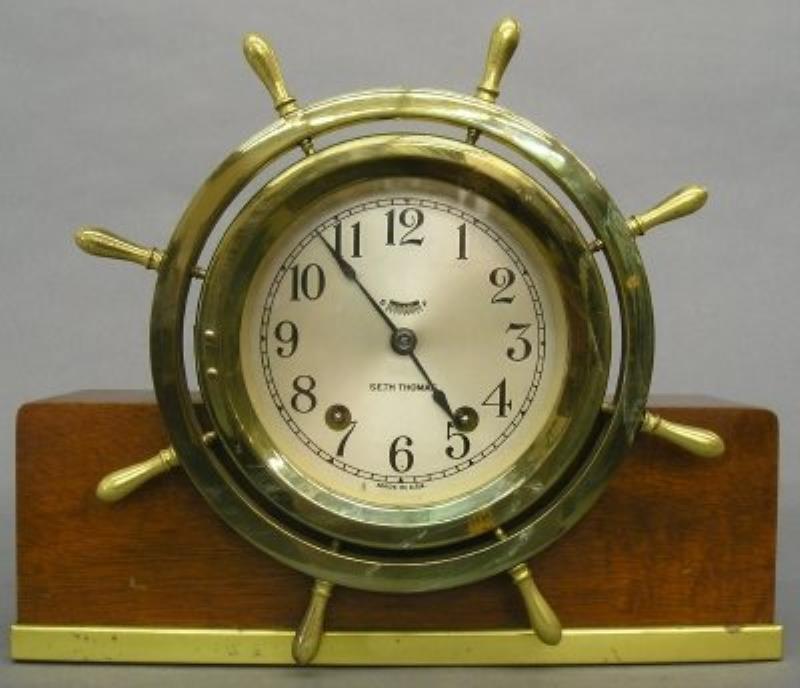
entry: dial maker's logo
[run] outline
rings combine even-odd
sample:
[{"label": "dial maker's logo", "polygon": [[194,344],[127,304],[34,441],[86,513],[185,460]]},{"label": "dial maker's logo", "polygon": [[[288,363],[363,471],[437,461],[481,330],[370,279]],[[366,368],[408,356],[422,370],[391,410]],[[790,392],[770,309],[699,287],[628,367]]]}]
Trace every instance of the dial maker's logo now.
[{"label": "dial maker's logo", "polygon": [[380,299],[380,305],[387,314],[401,316],[409,316],[421,313],[428,306],[426,301],[417,299],[410,301],[400,301],[392,299]]}]

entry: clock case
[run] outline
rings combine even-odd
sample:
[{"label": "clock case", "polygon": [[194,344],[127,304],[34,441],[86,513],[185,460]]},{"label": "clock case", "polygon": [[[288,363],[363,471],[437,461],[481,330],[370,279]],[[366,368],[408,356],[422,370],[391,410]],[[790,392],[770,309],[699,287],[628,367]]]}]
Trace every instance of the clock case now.
[{"label": "clock case", "polygon": [[[588,510],[641,425],[653,361],[653,322],[647,281],[637,249],[624,218],[595,175],[560,142],[528,122],[479,99],[443,92],[400,90],[359,93],[310,106],[258,134],[232,153],[201,187],[177,227],[160,266],[151,319],[151,356],[155,389],[173,445],[186,472],[210,504],[239,534],[277,558],[315,577],[351,587],[398,592],[416,592],[462,584],[506,570],[556,540]],[[320,141],[326,133],[378,120],[427,120],[468,130],[475,128],[542,172],[571,200],[603,247],[616,292],[621,324],[619,365],[612,404],[601,410],[610,356],[609,313],[596,260],[565,211],[524,171],[473,145],[416,135],[352,140],[308,156],[264,188],[257,204],[262,217],[266,208],[276,209],[276,224],[305,195],[331,189],[349,178],[424,170],[427,175],[448,178],[497,198],[522,219],[535,215],[538,226],[550,227],[550,236],[539,238],[561,248],[558,262],[562,286],[570,295],[573,368],[558,410],[567,428],[545,451],[549,453],[546,496],[525,513],[536,492],[524,489],[510,494],[507,483],[491,488],[504,493],[504,501],[475,494],[475,508],[433,530],[431,537],[463,537],[449,548],[399,552],[362,546],[383,539],[397,547],[423,529],[399,511],[398,522],[370,528],[353,504],[325,509],[327,538],[309,529],[296,500],[303,495],[299,480],[294,495],[277,494],[268,505],[241,476],[229,446],[260,426],[253,417],[241,417],[247,406],[243,383],[218,375],[237,376],[236,306],[232,292],[243,293],[248,274],[238,275],[239,262],[224,263],[233,251],[223,243],[204,292],[196,344],[203,398],[224,442],[204,442],[208,430],[198,417],[187,381],[184,336],[189,287],[205,243],[230,203],[265,167],[306,140]],[[521,485],[527,479],[524,460],[505,479]],[[247,209],[235,221],[230,236],[240,236],[236,223],[247,224]],[[492,535],[499,526],[504,528],[504,538]],[[354,547],[342,536],[354,533]]]},{"label": "clock case", "polygon": [[[217,451],[219,471],[204,491],[218,495],[220,482],[247,493],[262,522],[249,536],[268,553],[276,545],[268,520],[288,523],[325,548],[336,538],[340,551],[355,543],[369,559],[371,588],[420,590],[457,584],[487,575],[482,567],[469,567],[454,579],[431,576],[420,566],[412,578],[387,580],[376,564],[401,557],[416,564],[429,563],[443,556],[462,556],[472,548],[493,543],[495,527],[519,518],[532,507],[545,510],[580,462],[580,454],[595,423],[605,392],[610,356],[610,315],[600,272],[580,232],[556,200],[524,172],[483,149],[443,137],[392,134],[355,139],[322,150],[296,164],[261,188],[237,215],[216,250],[203,283],[195,331],[198,376],[204,401],[225,451]],[[329,492],[299,471],[276,448],[250,401],[241,360],[240,331],[248,288],[271,245],[314,203],[334,196],[345,197],[354,184],[410,176],[422,186],[433,181],[447,181],[490,200],[512,214],[526,230],[520,240],[535,242],[551,269],[566,316],[563,331],[553,332],[568,352],[565,373],[553,411],[523,456],[506,472],[479,489],[449,501],[419,508],[375,506]],[[303,570],[305,554],[288,562]],[[309,342],[324,352],[325,341]],[[315,231],[304,227],[307,238]]]},{"label": "clock case", "polygon": [[[473,97],[440,91],[396,89],[359,92],[299,108],[287,89],[271,46],[254,33],[244,37],[244,55],[271,95],[280,119],[235,149],[202,184],[179,221],[166,250],[146,249],[100,228],[85,227],[75,236],[80,248],[92,254],[136,262],[158,272],[151,317],[150,348],[155,392],[171,444],[156,457],[105,476],[96,492],[103,501],[118,501],[154,476],[180,465],[212,508],[240,535],[273,557],[315,577],[310,604],[295,637],[294,655],[298,662],[311,661],[320,645],[326,603],[335,584],[372,591],[412,593],[456,586],[506,570],[519,588],[532,626],[542,643],[558,644],[562,625],[535,585],[526,560],[565,534],[593,505],[639,432],[657,435],[703,457],[718,456],[725,446],[714,432],[670,422],[645,409],[653,362],[653,315],[648,283],[635,240],[654,226],[692,213],[704,204],[707,192],[699,187],[683,188],[649,211],[625,219],[595,174],[558,140],[526,120],[495,105],[501,78],[520,37],[516,21],[501,20],[492,36],[483,77]],[[264,174],[274,175],[250,207],[272,208],[278,216],[317,185],[324,191],[353,175],[392,174],[392,170],[454,180],[509,205],[512,212],[541,221],[539,240],[548,243],[572,317],[569,335],[573,361],[585,379],[566,384],[557,414],[565,424],[555,440],[535,438],[530,453],[547,456],[546,489],[535,495],[515,495],[507,489],[526,485],[526,456],[483,497],[458,514],[441,513],[430,540],[417,549],[399,549],[419,527],[402,521],[365,525],[353,511],[325,508],[308,518],[302,490],[256,489],[237,459],[237,443],[252,424],[240,419],[247,406],[242,386],[228,379],[220,390],[220,370],[210,362],[227,362],[222,375],[235,375],[235,317],[226,312],[221,294],[246,286],[224,266],[236,251],[222,243],[215,253],[213,239],[221,219],[233,212],[245,193]],[[192,361],[187,360],[186,337],[193,325],[192,279],[205,279],[196,344],[202,395],[199,406],[189,384]],[[293,182],[292,156],[298,148],[308,157],[293,166],[305,172],[303,181]],[[231,237],[247,224],[247,205],[231,229]],[[449,133],[442,135],[408,133],[419,126]],[[206,254],[216,253],[209,272],[199,262]],[[363,132],[382,126],[384,138]],[[263,440],[250,450],[269,449]]]}]

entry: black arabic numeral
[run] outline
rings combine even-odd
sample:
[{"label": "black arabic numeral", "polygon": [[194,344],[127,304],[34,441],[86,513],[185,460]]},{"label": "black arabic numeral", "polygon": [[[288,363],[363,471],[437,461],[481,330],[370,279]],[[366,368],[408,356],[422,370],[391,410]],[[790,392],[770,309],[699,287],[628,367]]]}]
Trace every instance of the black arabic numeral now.
[{"label": "black arabic numeral", "polygon": [[457,260],[467,260],[466,232],[467,227],[466,223],[462,223],[458,228],[459,235],[458,246],[458,253]]},{"label": "black arabic numeral", "polygon": [[507,291],[514,283],[516,278],[515,274],[510,268],[500,267],[492,270],[489,275],[489,280],[491,284],[499,289],[492,297],[491,303],[512,303],[515,297],[514,295],[503,296],[503,293]]},{"label": "black arabic numeral", "polygon": [[290,269],[292,274],[291,283],[291,301],[300,301],[301,295],[309,300],[317,300],[324,292],[326,283],[324,271],[317,263],[312,263],[301,269],[299,265],[293,265]]},{"label": "black arabic numeral", "polygon": [[291,399],[291,405],[293,409],[299,413],[305,414],[313,411],[317,404],[317,399],[312,391],[316,385],[315,379],[309,375],[300,375],[295,378],[293,382],[293,388],[295,392]]},{"label": "black arabic numeral", "polygon": [[339,443],[336,453],[337,457],[343,457],[345,452],[346,445],[355,428],[357,424],[357,421],[351,421],[349,428],[345,433]]},{"label": "black arabic numeral", "polygon": [[[506,332],[518,332],[513,345],[507,348],[506,352],[509,359],[515,362],[520,362],[528,358],[532,352],[533,346],[530,340],[523,336],[531,326],[531,323],[510,323]],[[517,342],[521,343],[521,351],[517,344]]]},{"label": "black arabic numeral", "polygon": [[453,422],[447,422],[447,440],[456,439],[461,442],[460,452],[456,452],[456,448],[450,445],[446,447],[445,452],[448,457],[455,460],[459,460],[465,457],[468,453],[470,449],[470,442],[468,436],[465,434],[456,430]]},{"label": "black arabic numeral", "polygon": [[[361,250],[361,229],[360,222],[356,222],[351,225],[352,234],[351,237],[351,252],[350,257],[354,258],[358,258],[362,257]],[[337,255],[343,256],[343,230],[341,222],[337,222],[334,227],[334,249]]]},{"label": "black arabic numeral", "polygon": [[[389,454],[389,461],[390,465],[395,472],[404,473],[410,470],[413,465],[414,460],[414,456],[410,448],[413,444],[413,440],[409,436],[402,435],[395,438],[390,445]],[[402,442],[406,446],[400,446]]]},{"label": "black arabic numeral", "polygon": [[[417,208],[406,208],[399,213],[397,217],[400,227],[407,230],[400,239],[399,245],[404,245],[413,244],[418,246],[423,244],[424,238],[411,238],[411,235],[420,228],[424,220],[424,216],[421,210]],[[395,209],[393,208],[386,213],[387,221],[387,245],[396,245],[395,230]]]},{"label": "black arabic numeral", "polygon": [[497,407],[497,417],[506,417],[508,411],[512,406],[512,402],[507,398],[506,379],[504,378],[490,393],[482,403],[483,406],[490,407]]},{"label": "black arabic numeral", "polygon": [[299,332],[295,322],[284,320],[277,324],[274,331],[275,337],[278,341],[288,346],[277,346],[277,352],[278,356],[285,358],[291,357],[296,351],[299,341]]}]

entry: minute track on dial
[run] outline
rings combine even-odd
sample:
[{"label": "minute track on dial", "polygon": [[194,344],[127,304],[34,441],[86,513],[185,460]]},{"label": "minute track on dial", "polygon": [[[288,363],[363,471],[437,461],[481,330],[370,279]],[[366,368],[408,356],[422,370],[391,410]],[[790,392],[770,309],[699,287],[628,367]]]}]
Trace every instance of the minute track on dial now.
[{"label": "minute track on dial", "polygon": [[392,333],[392,349],[400,355],[408,355],[431,389],[433,402],[445,412],[448,417],[458,428],[460,423],[454,414],[445,392],[435,384],[420,361],[414,350],[416,343],[416,337],[414,337],[412,345],[408,346],[398,344],[403,334],[410,331],[405,328],[398,328],[385,312],[359,279],[355,270],[346,259],[331,246],[318,230],[316,234],[328,250],[335,260],[342,273],[347,279],[355,284],[371,305],[389,327]]}]

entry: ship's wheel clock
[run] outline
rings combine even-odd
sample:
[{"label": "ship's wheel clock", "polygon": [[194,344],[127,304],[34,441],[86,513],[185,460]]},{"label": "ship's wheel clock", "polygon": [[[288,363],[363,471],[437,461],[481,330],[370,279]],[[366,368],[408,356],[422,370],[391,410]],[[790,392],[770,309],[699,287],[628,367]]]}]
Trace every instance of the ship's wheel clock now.
[{"label": "ship's wheel clock", "polygon": [[[297,662],[310,662],[324,636],[324,610],[335,586],[407,594],[459,586],[507,571],[521,592],[533,629],[543,643],[558,644],[562,628],[525,562],[565,533],[590,509],[638,432],[656,433],[698,454],[718,455],[724,444],[713,432],[668,423],[646,410],[654,347],[652,304],[636,240],[653,226],[698,210],[707,198],[702,187],[686,186],[646,213],[626,218],[590,169],[555,137],[495,104],[502,75],[518,43],[519,25],[506,18],[493,31],[483,77],[473,97],[438,90],[368,90],[300,108],[287,89],[271,46],[256,34],[244,38],[244,55],[271,95],[280,119],[238,147],[213,171],[191,201],[164,251],[139,247],[100,228],[82,227],[76,241],[87,253],[139,262],[159,273],[151,314],[150,347],[155,391],[172,444],[152,459],[107,476],[97,488],[100,499],[118,500],[159,472],[179,466],[218,515],[252,545],[313,579],[309,609],[299,625],[293,649]],[[200,397],[189,388],[196,373]],[[252,193],[257,176],[267,181]]]}]

